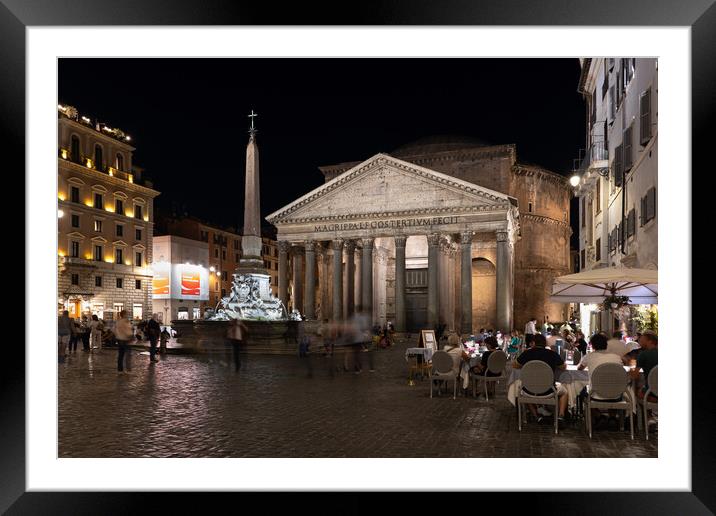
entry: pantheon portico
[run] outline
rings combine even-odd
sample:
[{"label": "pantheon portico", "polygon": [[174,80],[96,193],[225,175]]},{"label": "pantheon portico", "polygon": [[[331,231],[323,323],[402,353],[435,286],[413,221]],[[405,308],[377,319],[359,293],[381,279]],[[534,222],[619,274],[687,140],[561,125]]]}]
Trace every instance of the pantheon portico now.
[{"label": "pantheon portico", "polygon": [[[397,331],[413,331],[441,324],[468,334],[480,323],[507,331],[513,327],[515,244],[520,238],[520,215],[516,198],[440,172],[385,154],[378,154],[363,162],[356,164],[290,204],[268,216],[267,220],[276,226],[279,245],[279,296],[288,307],[300,310],[307,319],[342,320],[356,313],[369,314],[373,322],[394,321]],[[481,283],[481,269],[492,282]],[[483,295],[491,306],[484,306]],[[481,318],[481,312],[492,315]]]}]

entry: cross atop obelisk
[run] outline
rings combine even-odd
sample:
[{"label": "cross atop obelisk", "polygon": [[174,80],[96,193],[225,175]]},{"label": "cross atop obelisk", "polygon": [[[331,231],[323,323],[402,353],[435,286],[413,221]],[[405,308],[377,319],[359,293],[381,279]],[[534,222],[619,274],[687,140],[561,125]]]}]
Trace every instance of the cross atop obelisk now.
[{"label": "cross atop obelisk", "polygon": [[258,114],[254,113],[252,109],[251,112],[252,113],[248,115],[251,121],[251,126],[249,132],[252,136],[253,136],[256,131],[254,124],[254,118],[258,116]]}]

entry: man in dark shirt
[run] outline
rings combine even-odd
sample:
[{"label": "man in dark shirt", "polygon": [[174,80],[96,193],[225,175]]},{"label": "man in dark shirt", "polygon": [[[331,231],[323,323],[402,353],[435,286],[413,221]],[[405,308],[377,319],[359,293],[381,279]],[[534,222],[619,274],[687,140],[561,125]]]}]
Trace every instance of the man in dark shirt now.
[{"label": "man in dark shirt", "polygon": [[[566,369],[566,365],[558,353],[546,348],[546,340],[543,335],[537,334],[534,338],[534,347],[528,349],[521,354],[513,363],[513,367],[518,369],[522,367],[527,363],[534,360],[538,360],[546,363],[552,368],[553,372]],[[566,389],[560,384],[555,384],[554,389],[558,392],[559,421],[563,423],[568,401],[568,397]],[[527,405],[536,417],[536,411],[532,404]],[[538,395],[544,395],[549,394],[550,390],[544,393],[538,393]]]},{"label": "man in dark shirt", "polygon": [[[643,399],[644,395],[648,389],[648,376],[653,367],[658,366],[658,338],[657,334],[651,331],[647,330],[639,337],[639,342],[641,350],[637,358],[637,367],[630,373],[633,379],[638,380],[640,377],[638,370],[643,369],[644,387],[637,392],[638,397]],[[649,401],[657,401],[656,397],[650,394]]]}]

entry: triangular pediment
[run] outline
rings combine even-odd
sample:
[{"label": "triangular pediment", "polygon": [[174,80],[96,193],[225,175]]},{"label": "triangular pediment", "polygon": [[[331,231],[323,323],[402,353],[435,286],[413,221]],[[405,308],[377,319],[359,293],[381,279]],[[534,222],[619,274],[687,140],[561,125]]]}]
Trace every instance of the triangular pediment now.
[{"label": "triangular pediment", "polygon": [[504,194],[383,154],[378,154],[368,159],[267,217],[268,221],[275,224],[323,219],[339,216],[369,217],[376,214],[395,213],[428,213],[432,210],[454,211],[473,210],[497,210],[509,208],[517,202]]}]

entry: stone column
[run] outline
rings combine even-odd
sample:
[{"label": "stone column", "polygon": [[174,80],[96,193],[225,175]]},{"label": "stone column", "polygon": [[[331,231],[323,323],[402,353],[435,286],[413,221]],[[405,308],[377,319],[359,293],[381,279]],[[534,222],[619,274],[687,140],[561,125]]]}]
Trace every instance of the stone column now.
[{"label": "stone column", "polygon": [[315,320],[315,244],[313,241],[308,241],[305,246],[306,268],[306,291],[304,301],[303,313],[308,320]]},{"label": "stone column", "polygon": [[362,249],[356,255],[357,264],[355,268],[356,273],[355,276],[355,290],[354,294],[355,304],[355,313],[363,313],[362,304],[362,276],[363,272],[362,261]]},{"label": "stone column", "polygon": [[438,304],[439,300],[438,283],[438,258],[440,234],[431,234],[427,236],[428,244],[428,323],[428,327],[433,328],[438,324],[439,320]]},{"label": "stone column", "polygon": [[352,239],[345,242],[346,256],[346,265],[345,270],[347,295],[345,311],[346,315],[346,318],[350,318],[354,312],[354,296],[355,274],[355,249],[356,243]]},{"label": "stone column", "polygon": [[288,308],[288,252],[290,248],[290,243],[286,241],[279,241],[278,244],[279,252],[278,275],[278,290],[279,298],[283,303],[287,310]]},{"label": "stone column", "polygon": [[373,246],[374,240],[371,238],[362,239],[363,249],[362,254],[362,307],[363,313],[369,316],[372,324],[373,312],[372,314],[373,304]]},{"label": "stone column", "polygon": [[406,252],[405,250],[407,237],[402,235],[394,237],[396,251],[395,266],[395,307],[396,313],[395,317],[396,325],[395,327],[397,332],[405,332],[406,330],[406,273]]},{"label": "stone column", "polygon": [[342,319],[342,302],[343,298],[342,289],[342,284],[343,280],[342,273],[342,256],[343,240],[333,240],[331,244],[333,251],[333,308],[332,312],[333,320],[338,321]]},{"label": "stone column", "polygon": [[498,231],[496,234],[497,244],[496,263],[496,280],[497,326],[504,334],[508,334],[512,329],[513,298],[512,265],[513,256],[509,233],[505,231]]},{"label": "stone column", "polygon": [[472,265],[471,248],[473,231],[466,231],[461,233],[461,316],[462,320],[461,325],[461,333],[466,334],[472,334]]},{"label": "stone column", "polygon": [[293,254],[293,308],[301,311],[303,307],[303,273],[302,266],[303,262],[302,251],[299,247],[295,247]]}]

